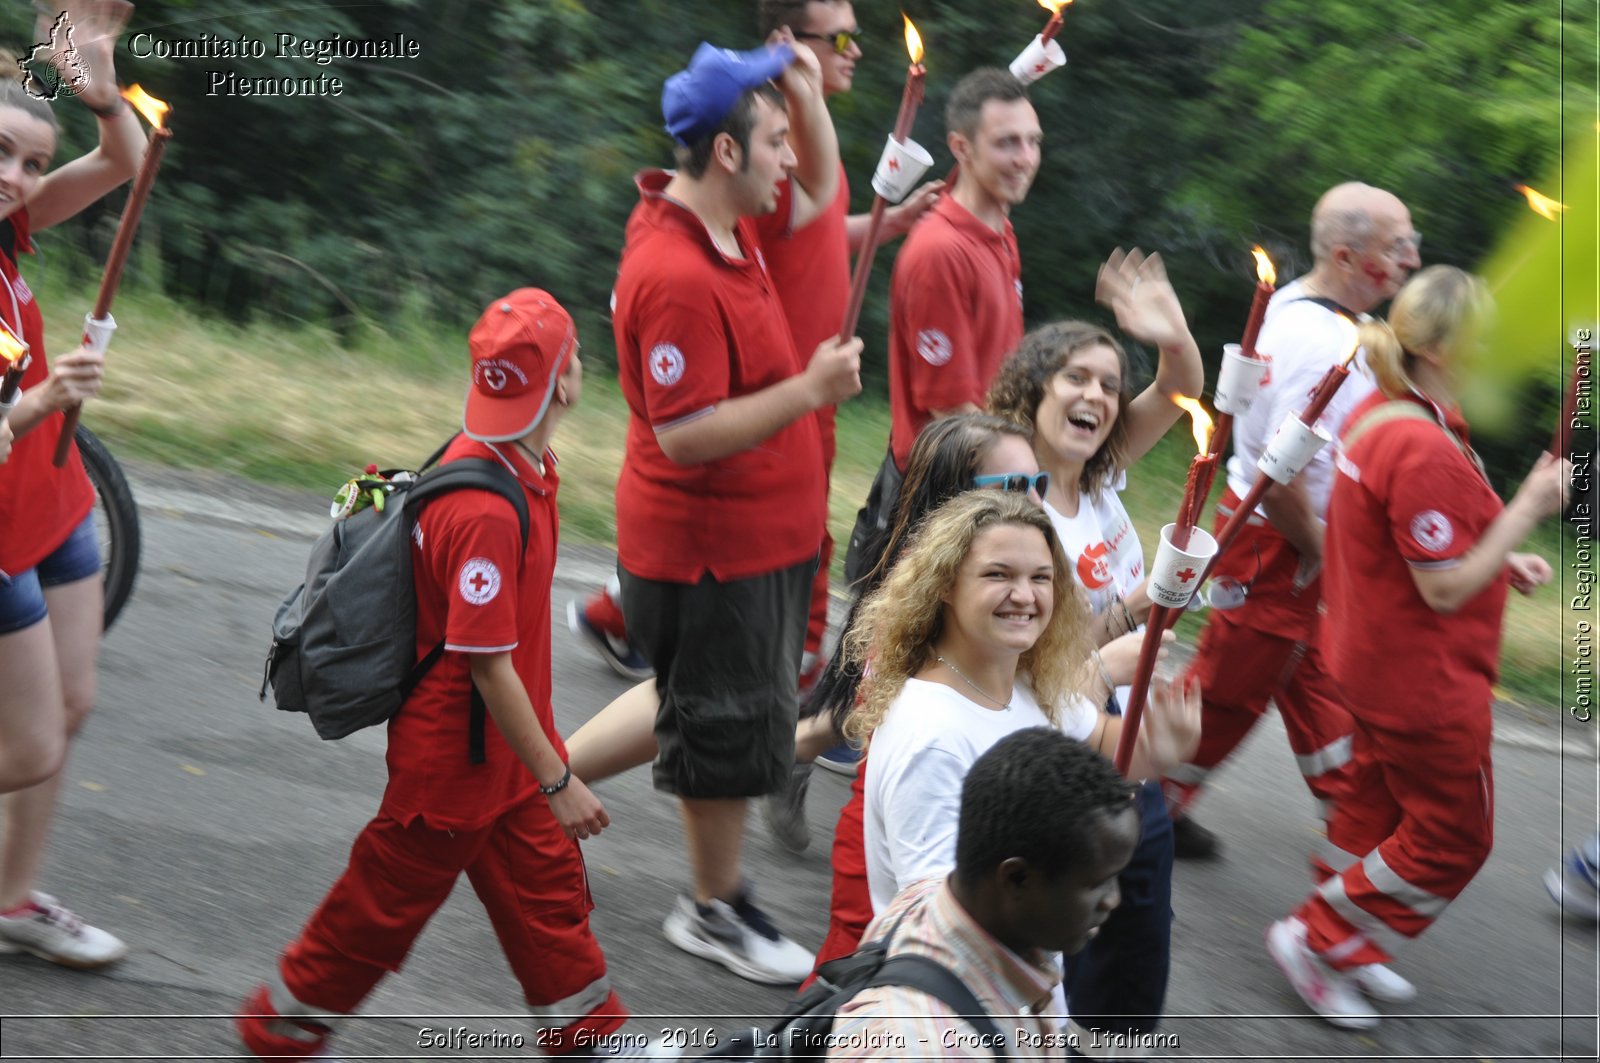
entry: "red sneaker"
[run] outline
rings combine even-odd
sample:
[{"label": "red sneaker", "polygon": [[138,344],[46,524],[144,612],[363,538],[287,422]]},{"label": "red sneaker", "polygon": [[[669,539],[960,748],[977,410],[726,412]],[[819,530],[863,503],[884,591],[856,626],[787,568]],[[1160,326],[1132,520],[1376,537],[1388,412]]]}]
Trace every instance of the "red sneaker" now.
[{"label": "red sneaker", "polygon": [[268,988],[261,984],[247,996],[235,1018],[235,1024],[242,1041],[248,1051],[260,1059],[270,1061],[298,1061],[324,1056],[330,1031],[327,1026],[307,1019],[288,1019],[281,1016],[272,1005]]}]

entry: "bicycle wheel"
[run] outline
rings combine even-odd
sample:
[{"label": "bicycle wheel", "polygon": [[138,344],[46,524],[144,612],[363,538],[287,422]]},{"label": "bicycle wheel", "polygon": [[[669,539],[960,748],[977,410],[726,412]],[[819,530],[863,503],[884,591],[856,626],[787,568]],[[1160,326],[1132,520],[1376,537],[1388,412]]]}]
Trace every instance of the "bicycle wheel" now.
[{"label": "bicycle wheel", "polygon": [[104,629],[109,630],[130,596],[138,570],[141,548],[138,511],[128,484],[120,467],[101,441],[81,423],[77,428],[75,439],[86,470],[95,490],[96,502],[93,514],[102,557],[104,580]]}]

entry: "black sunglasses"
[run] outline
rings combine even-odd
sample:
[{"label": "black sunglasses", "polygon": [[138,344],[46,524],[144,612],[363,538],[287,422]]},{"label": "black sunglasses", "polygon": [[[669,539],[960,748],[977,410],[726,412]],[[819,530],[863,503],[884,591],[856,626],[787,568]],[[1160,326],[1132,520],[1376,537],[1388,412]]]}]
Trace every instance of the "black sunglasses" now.
[{"label": "black sunglasses", "polygon": [[830,33],[794,32],[795,38],[820,40],[830,42],[836,54],[843,56],[849,52],[851,46],[861,38],[862,34],[858,28],[854,30],[843,30]]},{"label": "black sunglasses", "polygon": [[1031,488],[1041,499],[1046,496],[1050,481],[1050,473],[1042,471],[1031,475],[1019,473],[983,475],[974,477],[973,483],[976,488],[997,487],[1006,492],[1027,493]]}]

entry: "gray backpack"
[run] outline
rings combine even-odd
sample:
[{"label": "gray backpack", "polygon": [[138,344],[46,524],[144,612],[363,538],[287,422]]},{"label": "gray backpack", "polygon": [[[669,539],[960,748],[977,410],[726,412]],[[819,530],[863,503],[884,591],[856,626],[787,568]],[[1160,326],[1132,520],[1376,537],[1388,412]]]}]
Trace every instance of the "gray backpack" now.
[{"label": "gray backpack", "polygon": [[[519,481],[499,463],[475,458],[459,459],[428,470],[444,450],[442,446],[414,477],[395,469],[356,486],[389,492],[384,509],[366,508],[334,523],[313,545],[304,582],[286,597],[277,610],[259,698],[265,702],[269,685],[278,710],[307,713],[320,738],[331,740],[388,720],[445,651],[442,640],[418,661],[416,654],[416,613],[411,539],[423,503],[446,492],[471,488],[491,491],[506,499],[517,512],[524,549],[529,535],[529,510]],[[483,702],[473,689],[469,756],[475,763],[483,761]]]}]

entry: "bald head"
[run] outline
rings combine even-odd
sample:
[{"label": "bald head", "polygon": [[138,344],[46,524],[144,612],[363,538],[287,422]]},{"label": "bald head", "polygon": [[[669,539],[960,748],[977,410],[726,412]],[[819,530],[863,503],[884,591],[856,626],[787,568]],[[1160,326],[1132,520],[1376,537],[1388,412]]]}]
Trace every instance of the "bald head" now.
[{"label": "bald head", "polygon": [[1414,231],[1409,210],[1395,194],[1360,182],[1348,182],[1329,189],[1317,203],[1312,215],[1311,242],[1315,263],[1313,274],[1318,286],[1351,309],[1365,313],[1394,295],[1411,271],[1419,267],[1420,235]]},{"label": "bald head", "polygon": [[1325,261],[1336,246],[1342,245],[1359,248],[1367,242],[1383,220],[1389,220],[1399,216],[1409,220],[1409,214],[1401,200],[1391,193],[1360,182],[1348,182],[1332,187],[1320,198],[1313,211],[1311,229],[1311,245],[1315,259],[1319,262]]}]

